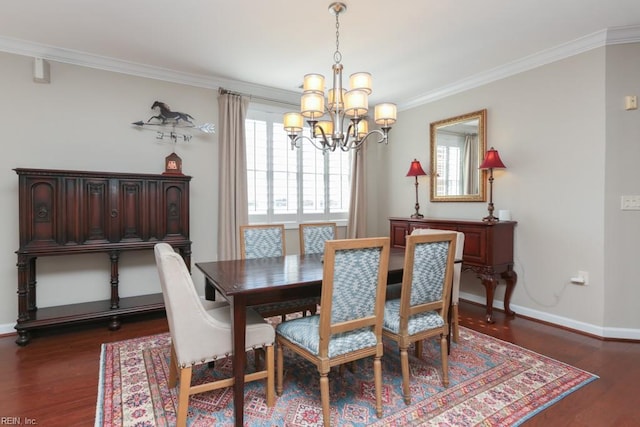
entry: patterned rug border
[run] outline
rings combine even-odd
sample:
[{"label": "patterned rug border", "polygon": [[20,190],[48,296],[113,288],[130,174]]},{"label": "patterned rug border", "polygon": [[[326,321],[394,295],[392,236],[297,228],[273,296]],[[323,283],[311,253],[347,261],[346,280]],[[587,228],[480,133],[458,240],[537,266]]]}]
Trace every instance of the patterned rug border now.
[{"label": "patterned rug border", "polygon": [[[493,356],[500,354],[505,360],[478,373],[471,373],[466,379],[454,382],[447,388],[430,386],[429,390],[431,394],[407,407],[403,407],[379,420],[373,416],[371,422],[356,423],[347,421],[344,426],[364,425],[373,427],[392,426],[424,426],[428,425],[451,426],[480,424],[490,426],[518,426],[580,388],[599,378],[594,374],[536,352],[467,328],[461,328],[460,344],[453,344],[452,357],[456,348],[463,349],[476,347]],[[108,362],[113,363],[113,371],[121,372],[120,360],[114,357],[109,359],[109,350],[127,347],[135,352],[143,342],[151,342],[151,346],[143,350],[143,367],[154,363],[150,358],[162,356],[162,349],[167,347],[170,339],[168,332],[149,336],[102,344],[100,353],[99,386],[96,408],[95,426],[112,426],[127,425],[128,418],[126,414],[112,414],[105,416],[105,408],[125,405],[116,393],[107,393],[107,390],[120,390],[121,385],[117,378],[110,378],[106,375]],[[167,418],[165,406],[173,400],[174,391],[166,389],[166,372],[154,370],[150,372],[144,371],[151,398],[149,413],[153,413],[156,425],[172,425],[171,418]],[[515,399],[511,396],[500,396],[500,391],[496,389],[496,381],[507,385],[509,392],[517,392],[524,382],[542,382],[543,378],[537,378],[538,373],[515,368],[524,364],[526,358],[541,361],[548,370],[559,376]],[[268,413],[268,409],[258,402],[263,396],[253,393],[256,413]],[[338,422],[344,414],[335,411],[335,420],[332,400],[332,421]],[[206,420],[200,419],[189,420],[189,425],[205,425]],[[219,399],[224,404],[231,399],[231,392]],[[457,368],[450,363],[450,377],[455,377]],[[251,405],[251,390],[247,390],[247,404]],[[391,392],[400,394],[395,385],[390,387]],[[388,355],[385,348],[385,357],[393,359],[393,353]],[[312,425],[301,422],[287,425]],[[365,380],[361,386],[365,390],[367,385]],[[287,388],[285,383],[285,392],[281,399],[287,395]],[[223,417],[233,413],[227,410]]]}]

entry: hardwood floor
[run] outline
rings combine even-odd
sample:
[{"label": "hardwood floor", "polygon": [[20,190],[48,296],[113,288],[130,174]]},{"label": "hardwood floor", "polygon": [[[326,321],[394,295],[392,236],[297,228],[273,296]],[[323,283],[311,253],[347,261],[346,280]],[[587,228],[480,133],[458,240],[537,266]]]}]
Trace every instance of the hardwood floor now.
[{"label": "hardwood floor", "polygon": [[[51,331],[35,336],[27,346],[21,348],[14,343],[16,336],[0,337],[0,424],[35,424],[39,426],[91,426],[94,422],[101,343],[168,331],[165,317],[150,316],[124,322],[120,331],[109,331],[104,324],[86,325],[80,328]],[[640,343],[604,341],[518,317],[508,318],[501,312],[494,311],[495,323],[490,325],[484,324],[484,308],[461,301],[460,312],[462,325],[521,346],[596,374],[600,378],[548,408],[522,425],[527,426],[640,426],[640,398],[636,395],[640,381]]]}]

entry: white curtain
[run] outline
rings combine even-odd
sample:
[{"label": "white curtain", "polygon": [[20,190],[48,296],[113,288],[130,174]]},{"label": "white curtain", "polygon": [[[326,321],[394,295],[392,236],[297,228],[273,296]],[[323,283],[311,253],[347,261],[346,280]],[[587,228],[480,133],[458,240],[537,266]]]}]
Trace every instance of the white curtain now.
[{"label": "white curtain", "polygon": [[219,156],[218,176],[219,180],[218,222],[218,260],[236,259],[239,257],[239,244],[238,237],[240,225],[248,224],[248,219],[245,132],[245,120],[249,103],[249,98],[220,89],[218,98],[219,110],[218,130]]},{"label": "white curtain", "polygon": [[365,211],[366,207],[365,200],[365,156],[366,144],[353,153],[351,180],[351,189],[349,213],[346,238],[357,238],[366,237],[366,220]]},{"label": "white curtain", "polygon": [[479,164],[477,163],[478,155],[478,143],[477,134],[467,134],[465,137],[463,163],[464,176],[466,176],[466,180],[463,180],[462,185],[462,194],[479,194],[479,187],[478,176],[479,178],[478,168]]}]

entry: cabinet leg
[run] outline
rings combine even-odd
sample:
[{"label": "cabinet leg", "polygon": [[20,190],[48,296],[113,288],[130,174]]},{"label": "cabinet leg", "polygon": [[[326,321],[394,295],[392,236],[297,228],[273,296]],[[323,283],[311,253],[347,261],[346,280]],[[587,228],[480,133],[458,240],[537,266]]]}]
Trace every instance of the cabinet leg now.
[{"label": "cabinet leg", "polygon": [[30,333],[26,330],[18,330],[18,337],[15,342],[20,346],[25,346],[29,343],[31,336],[30,338]]},{"label": "cabinet leg", "polygon": [[120,329],[121,323],[121,322],[118,316],[112,316],[109,323],[108,328],[109,330],[114,331]]},{"label": "cabinet leg", "polygon": [[511,266],[504,272],[500,275],[506,281],[506,289],[505,294],[504,305],[505,313],[510,316],[514,316],[515,312],[510,309],[510,301],[515,285],[517,281],[517,275],[515,271],[514,272]]},{"label": "cabinet leg", "polygon": [[481,281],[485,288],[486,292],[486,323],[494,323],[493,316],[493,305],[495,289],[497,284],[497,281],[493,274],[489,275],[481,275]]},{"label": "cabinet leg", "polygon": [[111,263],[111,308],[115,309],[119,308],[119,292],[118,288],[119,284],[119,272],[118,268],[119,256],[119,251],[110,251],[109,255]]}]

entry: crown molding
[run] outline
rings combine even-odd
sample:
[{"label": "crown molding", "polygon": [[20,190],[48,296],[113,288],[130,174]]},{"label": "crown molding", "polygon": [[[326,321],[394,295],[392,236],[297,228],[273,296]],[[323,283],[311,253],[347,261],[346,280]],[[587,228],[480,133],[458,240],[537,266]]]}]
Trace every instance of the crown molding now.
[{"label": "crown molding", "polygon": [[174,70],[121,60],[114,58],[96,55],[84,52],[44,45],[22,40],[0,37],[0,51],[26,56],[42,58],[52,61],[130,75],[175,83],[216,90],[221,87],[231,91],[248,94],[252,97],[261,98],[270,101],[297,104],[299,100],[299,93],[288,91],[241,81],[203,75],[186,73]]},{"label": "crown molding", "polygon": [[[241,81],[203,75],[186,73],[72,50],[15,39],[0,37],[0,51],[26,56],[37,57],[53,61],[175,83],[210,89],[224,88],[233,91],[247,94],[258,99],[297,105],[299,98],[299,93]],[[549,49],[534,54],[441,87],[398,104],[399,111],[416,107],[514,75],[600,47],[610,45],[640,42],[640,25],[605,29]]]},{"label": "crown molding", "polygon": [[608,45],[640,42],[640,26],[629,26],[627,27],[617,27],[599,31],[549,49],[531,55],[458,81],[452,84],[444,86],[411,99],[398,105],[398,110],[405,110],[419,106],[505,78],[545,65],[597,48]]}]

